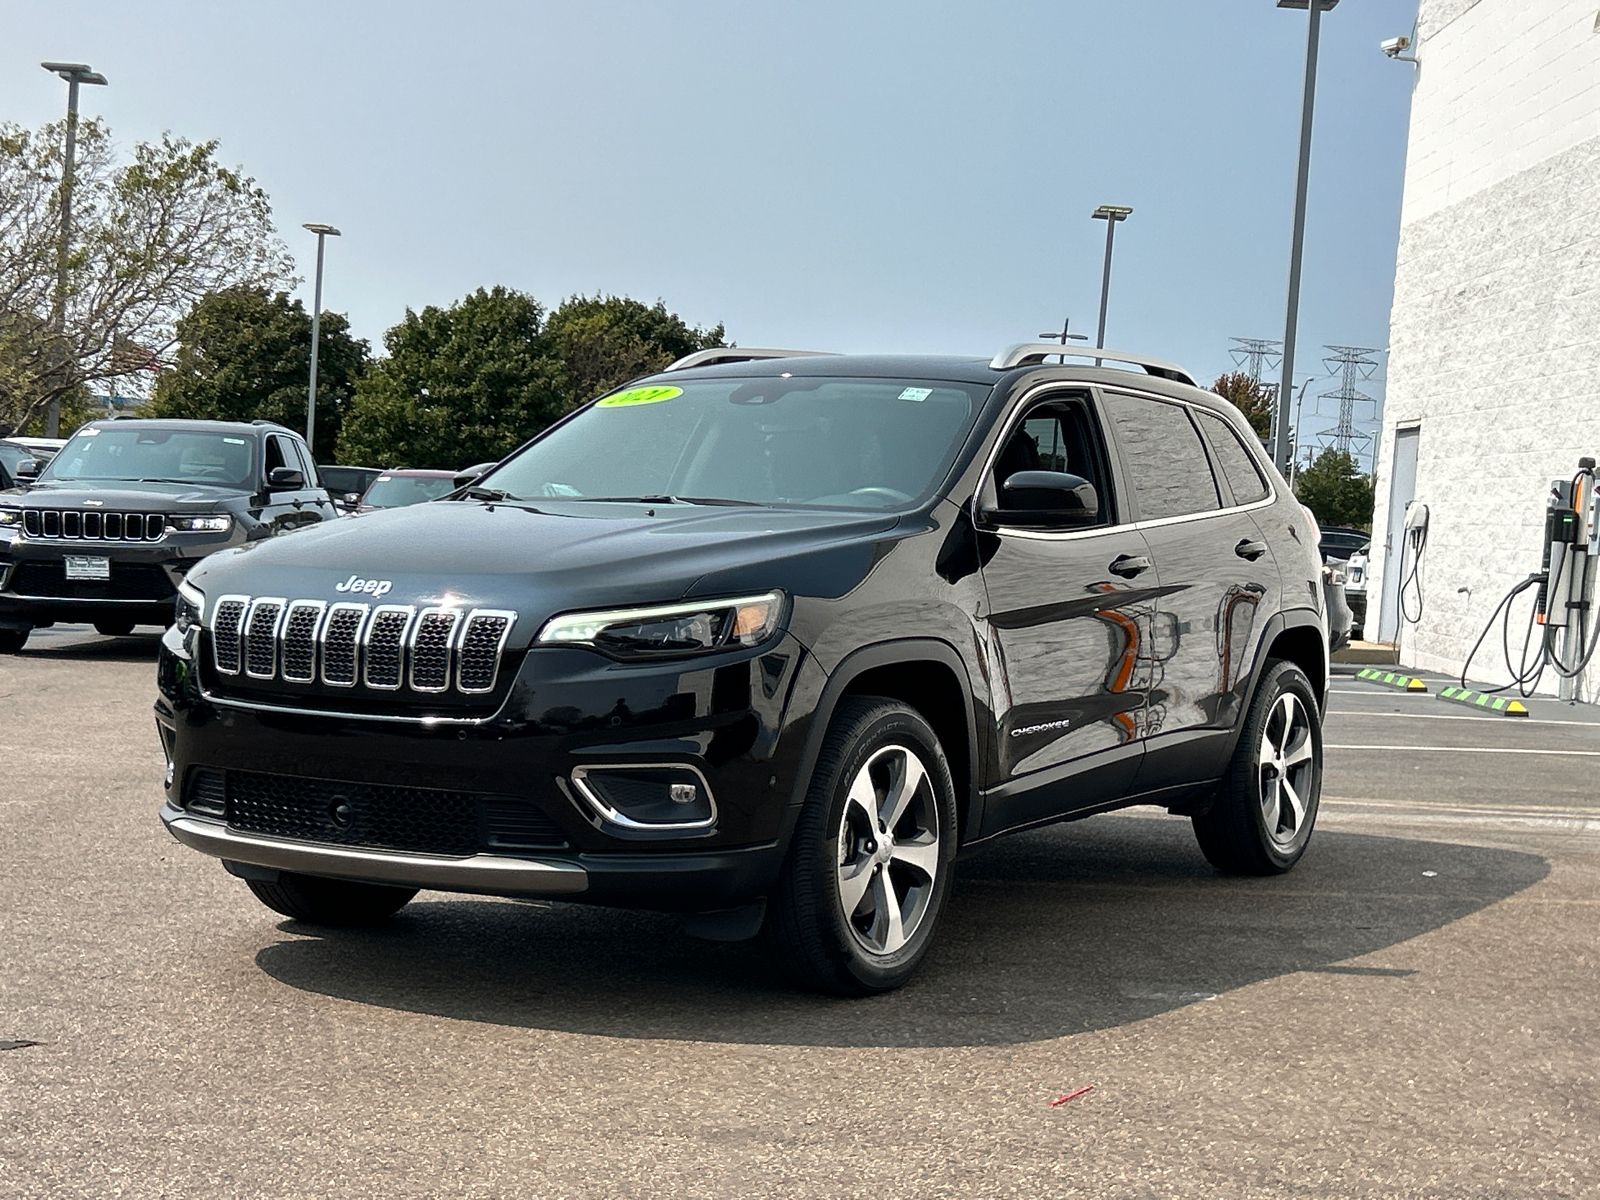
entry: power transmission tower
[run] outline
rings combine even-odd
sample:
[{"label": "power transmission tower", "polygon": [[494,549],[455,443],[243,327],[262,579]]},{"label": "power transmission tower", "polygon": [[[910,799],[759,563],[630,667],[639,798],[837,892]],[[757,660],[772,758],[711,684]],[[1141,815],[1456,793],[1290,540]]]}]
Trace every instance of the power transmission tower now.
[{"label": "power transmission tower", "polygon": [[1357,404],[1371,404],[1376,408],[1376,400],[1360,391],[1356,384],[1371,379],[1379,363],[1373,356],[1381,351],[1371,348],[1329,345],[1325,347],[1331,354],[1322,361],[1330,374],[1339,377],[1340,386],[1334,390],[1319,394],[1319,399],[1330,398],[1339,400],[1339,417],[1336,426],[1317,435],[1323,447],[1354,455],[1358,460],[1370,450],[1373,444],[1372,434],[1355,428],[1355,408]]},{"label": "power transmission tower", "polygon": [[1263,339],[1233,337],[1229,340],[1239,344],[1229,350],[1236,366],[1240,367],[1254,380],[1259,382],[1264,368],[1269,370],[1276,369],[1281,362],[1282,341]]}]

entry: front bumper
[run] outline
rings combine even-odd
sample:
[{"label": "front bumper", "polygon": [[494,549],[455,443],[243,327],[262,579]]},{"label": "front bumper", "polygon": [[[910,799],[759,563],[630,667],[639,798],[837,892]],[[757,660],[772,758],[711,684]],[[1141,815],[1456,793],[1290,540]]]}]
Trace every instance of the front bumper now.
[{"label": "front bumper", "polygon": [[374,883],[503,895],[565,896],[583,892],[588,889],[588,873],[576,863],[480,854],[465,858],[411,854],[287,841],[231,831],[223,822],[193,816],[170,804],[163,805],[160,816],[168,831],[182,844],[223,859],[276,870]]},{"label": "front bumper", "polygon": [[[137,624],[169,625],[174,618],[176,589],[189,569],[204,556],[233,543],[238,537],[216,537],[205,534],[170,534],[153,543],[100,542],[80,539],[39,539],[15,536],[0,540],[0,626],[43,625],[54,622],[131,621]],[[109,559],[111,579],[103,581],[67,580],[64,563],[69,555]]]},{"label": "front bumper", "polygon": [[[623,667],[582,649],[549,649],[526,655],[496,710],[483,716],[434,719],[292,707],[321,701],[290,696],[245,700],[210,694],[194,657],[196,632],[170,629],[162,640],[156,717],[170,768],[163,822],[179,842],[219,858],[263,869],[432,889],[504,895],[548,895],[595,903],[688,912],[738,907],[769,893],[792,820],[791,793],[808,718],[788,711],[791,685],[802,670],[816,669],[795,641],[707,660]],[[631,830],[607,821],[571,784],[579,767],[681,764],[698,772],[714,798],[715,824],[709,828]],[[365,813],[423,791],[478,805],[478,834],[470,817],[450,817],[446,833],[398,844],[368,839]],[[258,787],[275,788],[311,826],[258,824],[259,807],[238,818]],[[358,811],[355,834],[322,827],[307,798],[336,792]],[[494,823],[507,805],[547,825],[530,841],[508,844]],[[222,781],[224,800],[196,802],[196,780]]]}]

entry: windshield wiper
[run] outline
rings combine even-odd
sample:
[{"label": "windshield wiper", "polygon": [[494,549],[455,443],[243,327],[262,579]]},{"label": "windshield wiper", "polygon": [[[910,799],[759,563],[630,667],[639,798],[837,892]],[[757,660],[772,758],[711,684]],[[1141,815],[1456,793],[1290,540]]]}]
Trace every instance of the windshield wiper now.
[{"label": "windshield wiper", "polygon": [[643,495],[639,496],[578,497],[562,498],[595,502],[626,503],[677,504],[708,506],[761,506],[759,502],[745,500],[714,497],[692,497],[669,495]]},{"label": "windshield wiper", "polygon": [[499,502],[522,499],[512,494],[498,489],[478,486],[469,486],[460,494],[464,498],[483,500],[493,502]]}]

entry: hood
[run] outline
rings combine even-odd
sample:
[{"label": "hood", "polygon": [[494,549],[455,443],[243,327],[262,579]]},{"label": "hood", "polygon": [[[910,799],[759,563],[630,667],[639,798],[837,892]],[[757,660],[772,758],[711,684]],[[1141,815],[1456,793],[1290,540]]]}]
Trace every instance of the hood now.
[{"label": "hood", "polygon": [[[813,594],[843,594],[872,565],[875,542],[899,523],[893,514],[676,506],[633,504],[607,505],[600,516],[587,504],[546,511],[518,505],[447,501],[370,512],[224,551],[205,559],[188,577],[212,599],[227,594],[426,605],[442,603],[517,610],[533,624],[557,612],[668,601],[697,593],[696,582],[707,576],[762,578],[761,587],[805,588]],[[514,640],[522,641],[534,631],[520,622]]]},{"label": "hood", "polygon": [[79,508],[109,511],[149,511],[166,512],[209,511],[230,500],[251,494],[244,489],[189,483],[132,483],[42,480],[16,498],[19,506],[35,508]]}]

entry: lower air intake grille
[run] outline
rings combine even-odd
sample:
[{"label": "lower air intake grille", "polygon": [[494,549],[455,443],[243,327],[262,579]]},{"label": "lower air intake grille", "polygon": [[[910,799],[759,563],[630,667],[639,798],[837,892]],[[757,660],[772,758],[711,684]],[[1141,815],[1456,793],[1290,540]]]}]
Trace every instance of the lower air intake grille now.
[{"label": "lower air intake grille", "polygon": [[429,789],[382,786],[231,770],[191,769],[185,801],[193,811],[217,812],[197,807],[200,802],[215,803],[219,790],[224,797],[228,827],[241,831],[327,844],[464,857],[484,850],[559,848],[566,845],[557,826],[534,804],[518,798]]}]

